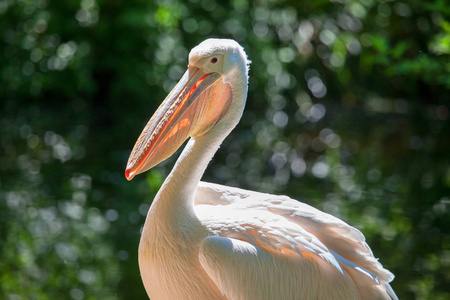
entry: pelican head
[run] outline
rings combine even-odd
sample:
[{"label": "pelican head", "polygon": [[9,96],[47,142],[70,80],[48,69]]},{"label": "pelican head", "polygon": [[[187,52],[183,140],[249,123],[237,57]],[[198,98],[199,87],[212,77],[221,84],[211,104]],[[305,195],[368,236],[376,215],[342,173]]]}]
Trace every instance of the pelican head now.
[{"label": "pelican head", "polygon": [[248,74],[248,59],[243,49],[236,41],[225,39],[208,39],[192,49],[189,55],[189,62],[188,69],[154,114],[141,133],[135,145],[129,158],[125,173],[126,178],[130,180],[136,175],[148,170],[169,157],[178,149],[187,138],[200,136],[206,134],[214,129],[216,135],[228,134],[235,126],[241,118],[247,96]]}]

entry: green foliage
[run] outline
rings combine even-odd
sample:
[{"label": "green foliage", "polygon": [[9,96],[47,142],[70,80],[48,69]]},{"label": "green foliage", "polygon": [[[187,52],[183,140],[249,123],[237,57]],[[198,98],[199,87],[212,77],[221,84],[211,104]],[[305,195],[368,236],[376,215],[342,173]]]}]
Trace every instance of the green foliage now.
[{"label": "green foliage", "polygon": [[145,122],[185,71],[189,49],[208,37],[231,37],[243,45],[252,62],[247,107],[242,121],[220,149],[204,176],[205,180],[262,191],[288,195],[311,204],[346,221],[362,230],[376,255],[397,276],[392,285],[401,299],[449,299],[447,284],[450,280],[450,139],[449,107],[450,83],[450,12],[445,0],[419,1],[344,0],[330,1],[235,0],[227,2],[198,0],[182,1],[96,1],[0,0],[0,276],[0,299],[146,299],[137,264],[139,232],[152,199],[173,164],[174,158],[128,183],[122,174],[128,155]]},{"label": "green foliage", "polygon": [[[105,234],[110,228],[110,224],[98,208],[86,206],[87,199],[91,197],[91,176],[82,173],[70,172],[70,167],[65,170],[58,165],[72,159],[80,161],[80,154],[75,141],[70,142],[52,131],[47,131],[44,136],[32,132],[32,128],[19,117],[19,121],[6,117],[2,118],[1,134],[3,146],[2,159],[2,192],[0,196],[1,241],[0,248],[2,258],[0,262],[1,286],[0,294],[3,299],[53,299],[66,298],[68,294],[74,299],[117,299],[113,292],[119,279],[119,266],[110,244],[105,238]],[[78,127],[77,135],[80,139],[87,129]]]}]

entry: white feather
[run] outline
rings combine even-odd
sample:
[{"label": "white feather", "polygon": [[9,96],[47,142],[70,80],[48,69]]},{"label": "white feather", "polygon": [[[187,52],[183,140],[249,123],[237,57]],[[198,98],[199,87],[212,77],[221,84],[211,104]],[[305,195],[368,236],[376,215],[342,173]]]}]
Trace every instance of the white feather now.
[{"label": "white feather", "polygon": [[[195,211],[204,226],[214,235],[248,243],[248,247],[257,247],[259,255],[267,255],[271,257],[271,262],[279,268],[285,259],[290,259],[289,264],[297,265],[297,268],[293,268],[287,280],[295,281],[305,270],[305,266],[312,257],[304,258],[307,252],[324,262],[317,265],[322,268],[312,273],[319,277],[306,280],[308,286],[302,286],[302,280],[298,283],[290,282],[302,291],[310,290],[312,282],[322,285],[334,285],[326,275],[332,274],[343,282],[350,278],[353,286],[353,291],[357,291],[358,296],[352,296],[336,295],[336,299],[397,299],[389,284],[393,277],[392,273],[385,269],[373,255],[362,234],[359,230],[332,216],[305,204],[284,196],[277,196],[204,182],[200,182],[196,195],[196,204]],[[239,270],[241,277],[235,275],[226,277],[222,274],[217,280],[239,281],[242,276],[256,276],[247,273],[255,267],[249,266],[252,260],[243,260],[236,265],[224,258],[225,270],[234,274],[238,270],[229,270],[235,267]],[[207,263],[207,257],[213,257],[209,248],[207,256],[200,251],[202,265],[214,279],[214,266]],[[353,270],[367,278],[354,277]],[[225,255],[222,253],[214,258],[215,262]],[[280,272],[285,272],[290,269],[283,267]],[[316,299],[317,294],[312,294],[311,299]],[[261,280],[261,285],[268,284]],[[286,299],[293,299],[286,295]],[[326,267],[327,263],[332,269]],[[224,243],[221,239],[220,246]],[[236,286],[236,290],[242,290]],[[348,288],[340,291],[352,289]]]}]

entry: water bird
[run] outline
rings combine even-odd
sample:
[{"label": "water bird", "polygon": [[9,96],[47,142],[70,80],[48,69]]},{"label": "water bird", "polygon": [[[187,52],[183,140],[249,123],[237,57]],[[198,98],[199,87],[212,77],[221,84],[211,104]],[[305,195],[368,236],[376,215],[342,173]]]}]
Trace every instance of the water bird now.
[{"label": "water bird", "polygon": [[227,39],[207,39],[191,50],[187,70],[178,83],[160,106],[143,130],[132,150],[125,172],[127,180],[150,169],[173,154],[186,140],[190,139],[152,202],[143,229],[139,247],[139,266],[145,289],[152,300],[190,299],[197,300],[227,299],[231,300],[346,299],[398,299],[389,283],[394,278],[393,274],[384,268],[373,255],[361,232],[337,218],[298,201],[285,197],[245,190],[201,181],[204,171],[221,144],[241,118],[247,97],[249,61],[243,49],[237,42]]}]

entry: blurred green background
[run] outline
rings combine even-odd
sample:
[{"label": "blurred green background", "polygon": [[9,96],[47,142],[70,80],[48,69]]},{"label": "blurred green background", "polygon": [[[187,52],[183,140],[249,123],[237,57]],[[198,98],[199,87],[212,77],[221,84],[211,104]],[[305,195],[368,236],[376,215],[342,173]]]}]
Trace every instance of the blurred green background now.
[{"label": "blurred green background", "polygon": [[450,6],[446,0],[418,1],[344,0],[286,1],[276,0],[234,1],[196,0],[187,1],[109,0],[0,0],[0,299],[146,299],[137,264],[137,248],[146,213],[157,190],[174,163],[175,157],[128,183],[123,175],[130,151],[142,128],[185,70],[190,49],[209,36],[234,38],[244,47],[251,61],[249,96],[243,119],[218,152],[205,174],[204,180],[244,188],[291,196],[332,214],[359,228],[365,235],[375,255],[397,277],[392,284],[400,299],[450,299]]}]

